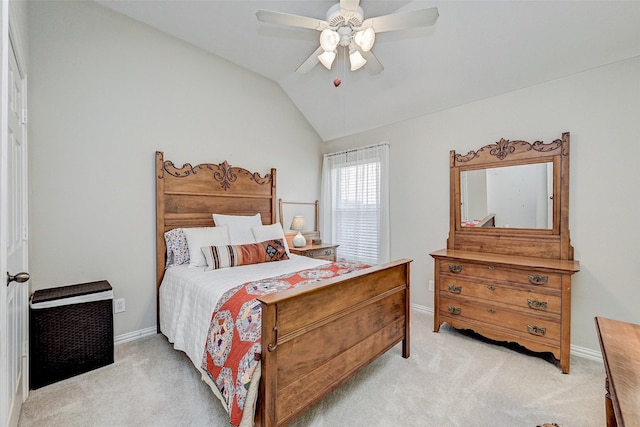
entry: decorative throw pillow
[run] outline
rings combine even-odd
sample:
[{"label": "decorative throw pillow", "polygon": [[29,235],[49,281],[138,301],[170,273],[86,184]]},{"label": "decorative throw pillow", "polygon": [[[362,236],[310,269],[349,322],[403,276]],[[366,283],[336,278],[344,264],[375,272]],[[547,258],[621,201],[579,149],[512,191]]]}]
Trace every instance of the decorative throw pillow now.
[{"label": "decorative throw pillow", "polygon": [[175,228],[164,233],[164,237],[167,251],[166,258],[166,268],[172,267],[188,263],[189,261],[189,254],[186,236],[182,228]]},{"label": "decorative throw pillow", "polygon": [[275,239],[262,242],[242,245],[206,246],[201,248],[207,263],[205,271],[229,267],[284,260],[289,259],[282,240],[280,239]]},{"label": "decorative throw pillow", "polygon": [[280,223],[274,223],[276,224],[255,226],[252,229],[253,234],[257,242],[275,239],[280,239],[283,241],[285,249],[288,253],[290,253],[289,249],[282,227]]},{"label": "decorative throw pillow", "polygon": [[232,215],[216,214],[212,214],[213,219],[215,226],[227,226],[229,230],[230,245],[239,245],[258,242],[254,237],[252,231],[252,227],[262,225],[261,215],[260,213],[250,216]]},{"label": "decorative throw pillow", "polygon": [[206,260],[202,252],[201,247],[210,245],[214,246],[230,244],[228,227],[224,226],[217,227],[206,227],[184,228],[184,232],[186,236],[190,260],[189,265],[193,267],[201,267],[207,265]]}]

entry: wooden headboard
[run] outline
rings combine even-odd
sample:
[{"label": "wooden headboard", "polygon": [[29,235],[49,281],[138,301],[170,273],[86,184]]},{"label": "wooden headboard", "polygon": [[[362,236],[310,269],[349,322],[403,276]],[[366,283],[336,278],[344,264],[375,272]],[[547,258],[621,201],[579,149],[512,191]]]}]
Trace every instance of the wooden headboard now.
[{"label": "wooden headboard", "polygon": [[253,173],[243,168],[230,166],[226,161],[217,165],[205,163],[194,166],[188,163],[177,169],[172,162],[164,159],[163,152],[156,151],[156,248],[157,288],[159,289],[164,273],[166,252],[164,233],[169,230],[182,227],[205,227],[214,225],[212,215],[214,213],[232,215],[250,215],[261,214],[263,224],[272,224],[276,222],[276,169],[272,168],[269,174],[262,176],[258,172]]}]

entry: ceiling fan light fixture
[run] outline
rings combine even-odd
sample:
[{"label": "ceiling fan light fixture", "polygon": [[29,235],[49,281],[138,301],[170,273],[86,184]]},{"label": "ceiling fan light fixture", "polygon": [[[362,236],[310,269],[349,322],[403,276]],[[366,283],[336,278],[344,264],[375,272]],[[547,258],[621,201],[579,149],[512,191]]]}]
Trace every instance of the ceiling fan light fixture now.
[{"label": "ceiling fan light fixture", "polygon": [[320,63],[328,69],[330,70],[332,66],[332,64],[335,59],[336,55],[335,51],[326,51],[319,55],[318,54],[318,59]]},{"label": "ceiling fan light fixture", "polygon": [[367,61],[366,60],[361,54],[358,50],[352,49],[354,50],[351,50],[349,55],[350,63],[350,69],[351,71],[355,71],[361,68],[365,65]]},{"label": "ceiling fan light fixture", "polygon": [[354,36],[354,42],[360,47],[362,51],[366,52],[370,51],[374,44],[375,40],[375,31],[370,27],[363,30],[357,31]]},{"label": "ceiling fan light fixture", "polygon": [[345,54],[349,51],[351,72],[357,70],[365,66],[371,75],[379,74],[384,68],[372,51],[375,40],[376,34],[419,27],[427,27],[433,25],[439,16],[437,7],[390,14],[364,19],[364,12],[360,5],[360,0],[334,0],[334,4],[329,9],[326,14],[326,20],[280,12],[265,10],[259,10],[256,14],[259,21],[280,25],[308,29],[320,32],[319,39],[320,46],[296,69],[296,73],[303,74],[309,71],[320,61],[329,71],[336,58],[338,48],[343,48]]},{"label": "ceiling fan light fixture", "polygon": [[320,44],[325,52],[331,52],[335,50],[340,41],[340,36],[337,31],[332,30],[328,28],[322,31],[320,37]]}]

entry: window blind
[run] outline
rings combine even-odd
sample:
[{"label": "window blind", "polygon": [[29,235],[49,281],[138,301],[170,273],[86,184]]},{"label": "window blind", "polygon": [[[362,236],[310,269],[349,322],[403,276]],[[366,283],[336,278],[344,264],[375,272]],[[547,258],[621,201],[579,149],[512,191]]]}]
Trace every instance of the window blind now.
[{"label": "window blind", "polygon": [[388,261],[388,193],[387,162],[388,143],[377,146],[326,155],[323,164],[323,184],[321,228],[325,239],[339,245],[337,252],[338,258],[342,260],[375,264]]}]

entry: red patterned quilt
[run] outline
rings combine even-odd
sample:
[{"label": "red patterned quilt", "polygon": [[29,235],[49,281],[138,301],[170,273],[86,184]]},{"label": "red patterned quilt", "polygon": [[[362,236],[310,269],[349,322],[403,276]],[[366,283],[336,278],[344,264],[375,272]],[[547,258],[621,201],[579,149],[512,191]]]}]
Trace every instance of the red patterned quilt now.
[{"label": "red patterned quilt", "polygon": [[241,420],[248,388],[254,371],[261,356],[261,304],[256,297],[296,287],[345,274],[368,267],[367,265],[339,262],[335,262],[311,269],[304,270],[271,278],[246,283],[233,288],[226,292],[217,304],[213,312],[204,352],[202,365],[226,401],[232,425],[238,426]]}]

